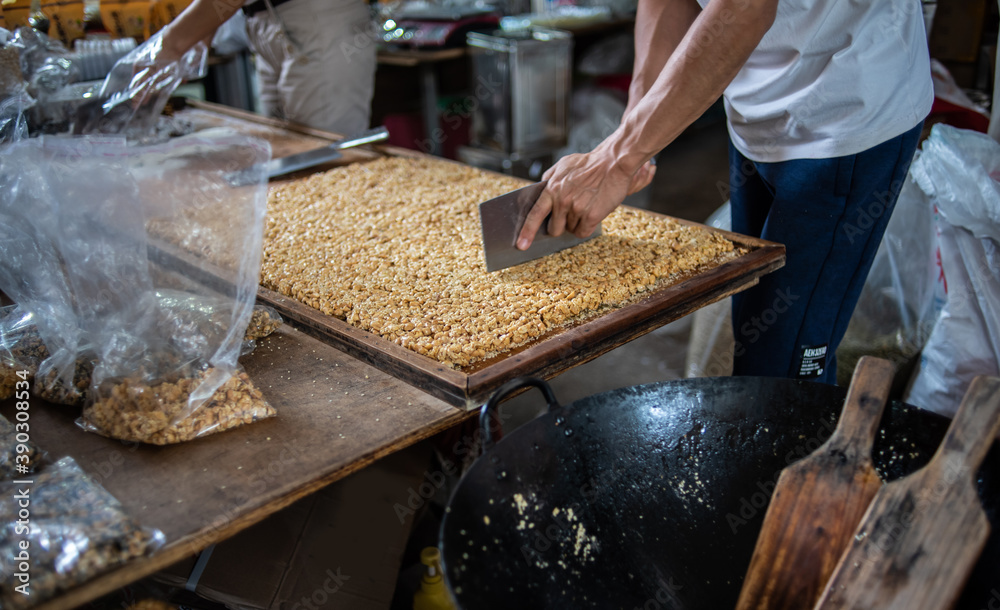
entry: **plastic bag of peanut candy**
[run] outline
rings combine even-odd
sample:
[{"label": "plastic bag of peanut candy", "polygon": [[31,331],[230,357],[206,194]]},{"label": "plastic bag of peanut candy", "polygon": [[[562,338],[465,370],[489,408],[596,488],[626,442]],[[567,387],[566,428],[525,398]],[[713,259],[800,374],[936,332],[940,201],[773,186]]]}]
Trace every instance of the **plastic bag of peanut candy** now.
[{"label": "plastic bag of peanut candy", "polygon": [[33,314],[16,305],[0,308],[0,400],[13,398],[20,381],[22,386],[31,382],[37,372],[39,364],[48,357],[48,352],[33,321]]},{"label": "plastic bag of peanut candy", "polygon": [[[0,196],[0,234],[18,231],[31,236],[40,261],[57,260],[45,273],[62,276],[44,296],[22,288],[33,285],[38,266],[18,263],[19,254],[0,241],[0,290],[35,313],[57,377],[72,385],[79,358],[92,353],[94,364],[80,425],[86,429],[124,440],[160,444],[184,441],[275,415],[271,407],[236,363],[256,296],[266,200],[264,166],[269,158],[269,145],[254,138],[225,132],[190,136],[155,146],[127,146],[123,139],[109,136],[57,140],[41,138],[18,143],[0,154],[0,182],[14,182]],[[210,325],[163,300],[153,266],[190,279],[182,297],[197,302],[225,303],[225,307],[213,307]],[[226,177],[237,171],[256,172],[260,179],[241,187],[232,187]],[[42,310],[52,301],[70,304],[45,314]],[[49,341],[53,336],[63,343],[55,351]],[[26,203],[34,208],[31,214],[20,213]]]},{"label": "plastic bag of peanut candy", "polygon": [[[56,356],[51,356],[36,325],[34,314],[16,305],[0,309],[0,399],[12,396],[13,385],[19,381],[31,380],[31,395],[51,403],[67,405],[82,405],[86,398],[91,382],[94,365],[94,353],[85,346],[77,345],[71,350],[65,349],[58,351]],[[65,359],[75,354],[72,364],[64,363]],[[10,313],[4,316],[3,309],[11,309]]]},{"label": "plastic bag of peanut candy", "polygon": [[[17,610],[37,605],[66,589],[88,580],[109,569],[158,549],[164,542],[163,534],[157,530],[142,527],[129,517],[118,500],[86,475],[72,458],[65,457],[32,476],[30,486],[15,482],[0,482],[0,561],[7,569],[0,573],[0,606],[6,610]],[[30,520],[19,517],[23,495],[30,499]]]},{"label": "plastic bag of peanut candy", "polygon": [[[53,403],[67,405],[82,405],[89,390],[94,364],[93,353],[78,345],[73,351],[77,354],[73,366],[63,365],[61,361],[69,351],[64,349],[57,358],[51,357],[35,321],[37,316],[17,305],[0,308],[0,399],[9,398],[14,395],[16,385],[29,384],[31,396]],[[65,380],[61,373],[67,373]]]},{"label": "plastic bag of peanut candy", "polygon": [[27,401],[17,400],[16,420],[13,424],[0,414],[0,481],[17,479],[22,478],[34,472],[44,458],[44,454],[30,439],[30,429],[23,405],[28,405]]}]

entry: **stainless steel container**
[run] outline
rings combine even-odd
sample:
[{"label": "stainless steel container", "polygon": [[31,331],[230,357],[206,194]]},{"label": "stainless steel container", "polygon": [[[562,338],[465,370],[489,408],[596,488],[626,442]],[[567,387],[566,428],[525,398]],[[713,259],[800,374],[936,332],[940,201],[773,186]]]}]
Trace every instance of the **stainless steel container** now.
[{"label": "stainless steel container", "polygon": [[523,31],[483,33],[471,32],[466,37],[472,59],[473,95],[477,103],[473,105],[471,143],[476,147],[511,154],[528,155],[561,147],[566,144],[568,107],[571,83],[572,37],[568,32],[543,28],[531,28]]}]

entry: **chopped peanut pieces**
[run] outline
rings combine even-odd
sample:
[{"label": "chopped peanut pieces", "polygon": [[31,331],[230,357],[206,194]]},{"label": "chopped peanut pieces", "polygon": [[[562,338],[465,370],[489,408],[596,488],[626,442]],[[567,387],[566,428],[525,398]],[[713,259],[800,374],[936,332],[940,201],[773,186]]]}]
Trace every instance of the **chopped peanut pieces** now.
[{"label": "chopped peanut pieces", "polygon": [[680,273],[713,266],[738,254],[732,243],[718,234],[629,208],[619,208],[603,222],[604,234],[573,248],[502,271],[487,274],[482,250],[478,203],[523,186],[523,181],[448,162],[425,159],[391,158],[343,167],[270,189],[262,271],[262,285],[409,349],[454,367],[470,366],[541,337],[546,333],[629,303],[676,280]]},{"label": "chopped peanut pieces", "polygon": [[178,443],[275,416],[276,412],[243,371],[234,374],[192,413],[188,414],[190,397],[211,373],[210,369],[194,376],[181,378],[173,382],[163,382],[151,385],[126,379],[112,387],[107,395],[102,395],[84,409],[84,420],[102,434],[115,439],[161,445]]}]

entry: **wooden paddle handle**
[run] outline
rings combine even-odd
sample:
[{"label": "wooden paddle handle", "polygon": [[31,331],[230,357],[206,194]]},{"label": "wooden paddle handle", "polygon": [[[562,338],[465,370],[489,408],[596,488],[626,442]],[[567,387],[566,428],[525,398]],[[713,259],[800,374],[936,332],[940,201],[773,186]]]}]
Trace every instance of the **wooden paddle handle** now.
[{"label": "wooden paddle handle", "polygon": [[886,360],[870,356],[863,356],[857,363],[837,427],[827,443],[829,449],[839,449],[845,452],[854,451],[860,455],[847,455],[852,461],[871,462],[870,454],[888,396],[895,371],[894,365]]},{"label": "wooden paddle handle", "polygon": [[1000,428],[1000,378],[987,376],[976,376],[970,385],[945,437],[927,468],[941,469],[945,476],[953,481],[962,476],[967,475],[973,477],[984,459]]},{"label": "wooden paddle handle", "polygon": [[953,607],[989,536],[990,524],[981,506],[975,483],[975,475],[1000,427],[1000,378],[980,376],[973,380],[938,450],[927,466],[905,477],[889,483],[879,492],[857,530],[851,545],[841,557],[814,610],[896,609],[915,610],[940,610]]}]

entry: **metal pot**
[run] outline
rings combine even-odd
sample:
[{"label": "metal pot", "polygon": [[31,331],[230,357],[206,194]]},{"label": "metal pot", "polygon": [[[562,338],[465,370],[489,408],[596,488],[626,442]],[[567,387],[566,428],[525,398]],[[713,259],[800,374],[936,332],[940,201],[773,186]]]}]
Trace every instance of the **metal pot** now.
[{"label": "metal pot", "polygon": [[[717,610],[735,605],[774,484],[783,467],[816,449],[833,431],[847,390],[811,382],[768,378],[728,377],[680,380],[618,389],[560,406],[546,383],[535,379],[517,379],[500,388],[480,412],[484,451],[453,491],[440,531],[444,571],[458,606],[471,610],[546,608],[676,608]],[[949,420],[895,401],[885,409],[872,457],[884,481],[902,477],[927,463],[945,433]],[[1000,451],[995,443],[979,474],[980,495],[994,530],[957,607],[977,609],[1000,605]],[[488,424],[492,414],[505,397],[530,385],[542,390],[549,410],[493,445]]]}]

